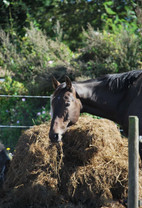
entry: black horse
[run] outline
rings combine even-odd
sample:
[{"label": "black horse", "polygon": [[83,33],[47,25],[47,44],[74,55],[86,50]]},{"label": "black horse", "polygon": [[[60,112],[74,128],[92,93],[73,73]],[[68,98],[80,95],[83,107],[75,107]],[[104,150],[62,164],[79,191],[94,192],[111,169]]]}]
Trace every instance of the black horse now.
[{"label": "black horse", "polygon": [[1,188],[5,179],[5,177],[9,167],[11,159],[9,155],[7,153],[3,144],[1,142],[0,145],[0,188]]},{"label": "black horse", "polygon": [[[98,78],[81,82],[71,82],[67,76],[65,83],[60,84],[54,77],[53,84],[55,91],[52,97],[51,108],[52,106],[52,118],[50,130],[49,135],[51,141],[57,142],[61,141],[63,135],[66,131],[67,127],[77,122],[80,112],[86,112],[91,114],[109,119],[119,124],[123,129],[126,135],[128,135],[128,117],[134,115],[139,118],[139,131],[141,136],[142,134],[142,70],[137,70],[118,74],[111,74]],[[142,143],[139,143],[140,156],[142,160]]]}]

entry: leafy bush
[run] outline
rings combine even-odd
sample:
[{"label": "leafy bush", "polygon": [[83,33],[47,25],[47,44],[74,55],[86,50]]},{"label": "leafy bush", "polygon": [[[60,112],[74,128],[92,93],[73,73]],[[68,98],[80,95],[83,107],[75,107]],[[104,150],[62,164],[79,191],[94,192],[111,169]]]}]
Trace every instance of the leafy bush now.
[{"label": "leafy bush", "polygon": [[122,72],[140,68],[141,66],[141,46],[140,48],[141,37],[135,34],[131,34],[126,30],[123,28],[119,33],[113,34],[109,33],[105,31],[102,32],[98,31],[94,31],[94,29],[89,25],[87,31],[84,31],[85,40],[84,43],[84,47],[81,51],[82,53],[78,59],[78,63],[79,63],[82,69],[82,74],[85,74],[90,77],[99,76],[103,74],[112,73]]},{"label": "leafy bush", "polygon": [[138,35],[133,34],[129,34],[129,32],[125,30],[123,30],[118,36],[117,35],[115,40],[116,42],[116,48],[114,56],[116,62],[118,66],[118,72],[130,71],[135,69],[139,69],[141,66],[141,48],[140,44],[141,40],[138,36]]},{"label": "leafy bush", "polygon": [[[3,125],[25,126],[31,126],[40,124],[50,119],[49,108],[50,110],[50,100],[44,99],[28,98],[30,99],[22,98],[17,98],[11,97],[13,98],[0,97],[0,104],[1,108],[0,115],[0,124]],[[6,77],[6,80],[2,83],[1,84],[0,94],[4,94],[13,95],[23,94],[25,95],[27,94],[27,90],[22,83],[16,82],[18,81],[13,81],[10,77]],[[13,128],[12,129],[6,128],[1,130],[0,136],[0,140],[7,146],[12,148],[13,149],[16,144],[18,140],[22,130]]]},{"label": "leafy bush", "polygon": [[[58,40],[54,41],[47,37],[42,31],[37,29],[32,25],[30,29],[26,29],[26,34],[23,38],[19,39],[16,36],[11,42],[9,35],[5,33],[5,32],[1,30],[0,35],[1,39],[0,60],[1,65],[5,66],[8,70],[12,71],[15,79],[23,83],[30,92],[30,93],[35,94],[39,93],[40,83],[44,82],[44,88],[47,89],[51,83],[51,74],[58,74],[59,78],[65,72],[67,73],[71,71],[70,60],[73,58],[74,54],[68,47]],[[40,88],[40,95],[42,90]]]}]

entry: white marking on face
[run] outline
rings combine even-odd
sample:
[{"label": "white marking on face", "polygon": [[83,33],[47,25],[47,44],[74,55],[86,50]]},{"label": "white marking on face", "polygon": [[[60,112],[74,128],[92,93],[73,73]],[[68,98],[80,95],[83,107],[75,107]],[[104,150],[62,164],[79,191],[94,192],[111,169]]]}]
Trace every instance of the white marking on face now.
[{"label": "white marking on face", "polygon": [[[54,98],[52,94],[50,100],[50,110],[51,120],[53,117],[53,111],[52,102]],[[61,97],[59,96],[57,98],[59,101]]]},{"label": "white marking on face", "polygon": [[58,134],[58,142],[61,142],[62,140],[62,135],[60,134]]}]

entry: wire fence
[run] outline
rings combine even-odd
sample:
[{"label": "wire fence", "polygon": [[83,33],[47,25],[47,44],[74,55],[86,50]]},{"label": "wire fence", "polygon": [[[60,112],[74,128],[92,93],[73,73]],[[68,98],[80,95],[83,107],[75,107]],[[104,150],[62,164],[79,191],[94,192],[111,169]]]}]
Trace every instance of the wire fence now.
[{"label": "wire fence", "polygon": [[[21,124],[23,125],[12,124],[12,123],[7,125],[7,124],[2,125],[2,123],[0,123],[0,140],[5,146],[6,147],[10,148],[10,151],[13,152],[14,152],[16,146],[19,138],[22,132],[27,129],[31,128],[35,125],[37,124],[32,124],[27,125],[23,123]],[[18,102],[19,99],[22,99],[22,101],[25,102],[25,100],[36,99],[47,99],[47,100],[51,99],[51,96],[41,96],[23,95],[0,95],[0,98],[3,99],[10,99],[15,98],[15,102]],[[16,111],[14,111],[10,113],[14,113]],[[30,103],[26,104],[29,105],[30,105]],[[32,101],[35,102],[35,101],[36,100]],[[10,109],[6,110],[9,111],[9,110]],[[30,114],[29,116],[31,116]],[[26,120],[25,122],[27,122]],[[23,100],[24,98],[24,101]]]},{"label": "wire fence", "polygon": [[0,97],[14,98],[42,98],[46,99],[46,98],[50,99],[52,97],[50,96],[35,96],[21,95],[0,95]]},{"label": "wire fence", "polygon": [[[37,96],[23,95],[0,95],[0,97],[1,97],[5,98],[3,97],[8,98],[30,98],[45,99],[51,99],[51,96]],[[0,125],[0,128],[21,128],[22,129],[31,128],[34,126],[24,126],[10,125]]]},{"label": "wire fence", "polygon": [[0,125],[0,128],[24,128],[22,129],[31,128],[34,126],[23,126],[9,125]]}]

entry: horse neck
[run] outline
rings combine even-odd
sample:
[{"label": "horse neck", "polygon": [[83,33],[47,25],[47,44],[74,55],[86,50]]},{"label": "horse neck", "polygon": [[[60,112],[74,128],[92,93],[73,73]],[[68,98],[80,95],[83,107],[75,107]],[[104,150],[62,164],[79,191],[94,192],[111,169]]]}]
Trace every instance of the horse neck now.
[{"label": "horse neck", "polygon": [[86,112],[91,114],[109,119],[119,123],[119,119],[118,112],[119,101],[122,99],[122,95],[117,94],[117,95],[105,87],[103,85],[101,82],[97,81],[93,80],[95,81],[89,82],[77,83],[77,82],[73,84],[77,93],[78,97],[80,100],[82,104],[83,108],[82,107],[82,112]]},{"label": "horse neck", "polygon": [[81,83],[77,83],[77,82],[73,84],[74,87],[76,91],[78,96],[80,97],[78,98],[85,100],[83,99],[87,100],[85,99],[90,99],[90,98],[92,95],[92,88],[91,84]]}]

